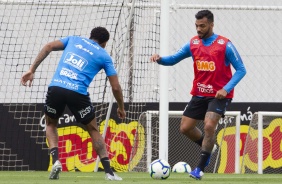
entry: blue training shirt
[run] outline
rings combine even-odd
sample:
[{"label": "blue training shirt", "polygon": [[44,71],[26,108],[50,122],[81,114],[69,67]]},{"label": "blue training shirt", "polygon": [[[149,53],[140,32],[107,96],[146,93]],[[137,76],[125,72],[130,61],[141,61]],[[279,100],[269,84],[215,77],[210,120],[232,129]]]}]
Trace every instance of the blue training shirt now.
[{"label": "blue training shirt", "polygon": [[105,49],[103,48],[97,43],[90,39],[76,36],[69,36],[59,40],[65,45],[64,50],[53,77],[51,82],[49,86],[57,86],[77,92],[84,95],[88,94],[87,90],[91,82],[97,73],[103,68],[107,76],[117,75],[112,59]]},{"label": "blue training shirt", "polygon": [[[227,92],[228,93],[234,88],[245,75],[246,74],[246,70],[241,58],[238,52],[233,44],[229,41],[227,44],[226,48],[225,59],[225,65],[227,66],[231,64],[236,71],[233,75],[230,81],[223,87]],[[186,44],[179,50],[174,54],[173,55],[161,57],[161,60],[157,62],[162,65],[169,66],[177,64],[179,62],[184,59],[192,56],[192,54],[190,48],[190,42]],[[218,36],[217,34],[213,34],[212,36],[206,39],[202,39],[202,43],[206,46],[210,45],[216,40]]]}]

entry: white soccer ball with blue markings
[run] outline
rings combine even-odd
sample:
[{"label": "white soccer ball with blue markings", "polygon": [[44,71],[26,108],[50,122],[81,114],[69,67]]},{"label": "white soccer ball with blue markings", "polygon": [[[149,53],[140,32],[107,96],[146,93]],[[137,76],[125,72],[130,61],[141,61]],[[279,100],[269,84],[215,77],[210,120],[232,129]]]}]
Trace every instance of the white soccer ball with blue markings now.
[{"label": "white soccer ball with blue markings", "polygon": [[173,167],[172,172],[177,173],[189,173],[191,172],[191,168],[189,164],[185,162],[180,162],[176,163]]},{"label": "white soccer ball with blue markings", "polygon": [[171,168],[168,162],[162,159],[158,159],[156,160],[155,160],[150,164],[149,173],[151,177],[151,178],[155,179],[159,179],[161,180],[166,179],[170,176],[171,170]]}]

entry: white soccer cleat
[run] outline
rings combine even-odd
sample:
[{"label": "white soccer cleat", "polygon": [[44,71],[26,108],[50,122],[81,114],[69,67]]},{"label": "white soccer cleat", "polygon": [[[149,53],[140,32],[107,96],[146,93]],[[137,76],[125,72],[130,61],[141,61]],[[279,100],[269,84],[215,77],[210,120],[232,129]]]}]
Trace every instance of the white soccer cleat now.
[{"label": "white soccer cleat", "polygon": [[105,179],[108,180],[118,180],[118,181],[122,180],[122,178],[118,176],[118,175],[114,173],[114,176],[110,175],[112,174],[106,173]]},{"label": "white soccer cleat", "polygon": [[62,170],[62,166],[59,160],[57,160],[52,167],[50,174],[49,179],[59,179],[59,174]]}]

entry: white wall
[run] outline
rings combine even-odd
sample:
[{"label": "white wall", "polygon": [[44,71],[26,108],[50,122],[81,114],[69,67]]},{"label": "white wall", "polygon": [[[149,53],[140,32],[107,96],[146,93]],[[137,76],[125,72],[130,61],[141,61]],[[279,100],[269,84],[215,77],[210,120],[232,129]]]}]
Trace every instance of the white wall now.
[{"label": "white wall", "polygon": [[[189,4],[202,4],[204,8],[188,9],[177,9],[171,12],[171,19],[170,21],[172,25],[170,30],[171,34],[170,40],[171,44],[171,54],[178,50],[183,45],[190,40],[192,36],[196,35],[194,15],[200,10],[210,6],[215,18],[215,25],[214,32],[227,37],[231,40],[239,52],[247,69],[247,74],[235,89],[235,96],[233,101],[238,102],[282,102],[282,84],[282,74],[281,76],[282,66],[281,62],[282,56],[282,38],[281,34],[282,22],[279,17],[282,17],[282,1],[249,1],[248,4],[243,4],[247,1],[236,1],[236,4],[231,1],[209,1],[212,5],[219,4],[217,5],[240,5],[259,6],[263,5],[272,6],[280,6],[280,11],[266,10],[251,10],[243,6],[243,10],[225,9],[217,9],[209,5],[203,4],[207,1],[189,1]],[[172,89],[170,92],[170,101],[188,101],[190,97],[189,93],[191,88],[193,78],[192,59],[186,59],[170,69],[171,80],[170,85]]]}]

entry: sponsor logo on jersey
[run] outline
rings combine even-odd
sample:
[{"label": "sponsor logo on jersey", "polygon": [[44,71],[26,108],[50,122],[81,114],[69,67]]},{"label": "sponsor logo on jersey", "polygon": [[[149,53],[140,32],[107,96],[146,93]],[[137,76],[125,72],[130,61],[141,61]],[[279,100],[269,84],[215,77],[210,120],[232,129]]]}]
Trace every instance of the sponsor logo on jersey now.
[{"label": "sponsor logo on jersey", "polygon": [[214,91],[213,90],[213,86],[209,84],[208,85],[199,83],[197,83],[197,90],[198,88],[199,92],[204,93],[213,93]]},{"label": "sponsor logo on jersey", "polygon": [[86,107],[86,108],[79,111],[79,113],[81,117],[82,118],[83,118],[88,114],[91,112],[91,106],[90,106]]},{"label": "sponsor logo on jersey", "polygon": [[224,44],[226,42],[222,39],[220,39],[216,42],[219,44]]},{"label": "sponsor logo on jersey", "polygon": [[67,52],[65,59],[64,58],[64,63],[66,63],[76,68],[81,71],[83,70],[88,63],[89,62],[82,57],[76,54],[69,52],[68,54]]},{"label": "sponsor logo on jersey", "polygon": [[101,48],[99,47],[98,46],[93,44],[87,40],[86,39],[82,39],[82,41],[83,41],[87,44],[97,49],[98,50]]},{"label": "sponsor logo on jersey", "polygon": [[214,61],[205,61],[197,60],[196,63],[197,69],[200,71],[215,71],[216,67]]},{"label": "sponsor logo on jersey", "polygon": [[192,44],[199,44],[200,42],[200,40],[196,39],[195,38],[192,42]]},{"label": "sponsor logo on jersey", "polygon": [[77,80],[77,76],[78,74],[74,72],[73,71],[66,68],[62,68],[61,72],[60,70],[60,75],[68,77],[72,79],[73,79]]},{"label": "sponsor logo on jersey", "polygon": [[90,55],[94,55],[92,54],[94,53],[89,50],[85,48],[80,44],[77,44],[74,46],[78,49],[80,49],[90,54]]},{"label": "sponsor logo on jersey", "polygon": [[54,79],[53,82],[62,84],[62,86],[64,86],[69,89],[76,90],[78,90],[79,86],[76,84],[66,81],[59,79]]}]

